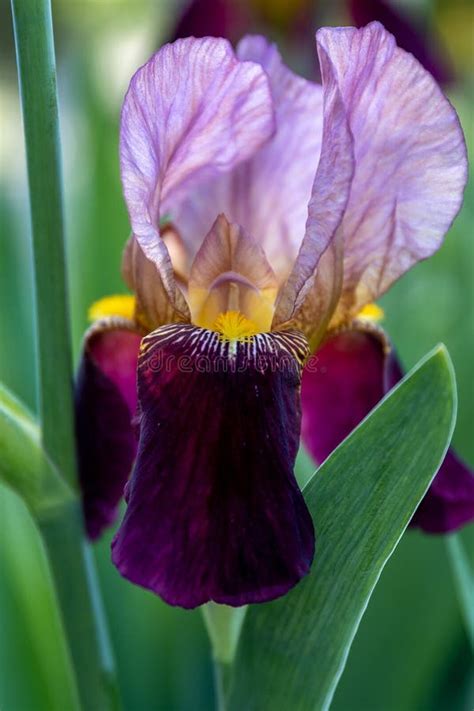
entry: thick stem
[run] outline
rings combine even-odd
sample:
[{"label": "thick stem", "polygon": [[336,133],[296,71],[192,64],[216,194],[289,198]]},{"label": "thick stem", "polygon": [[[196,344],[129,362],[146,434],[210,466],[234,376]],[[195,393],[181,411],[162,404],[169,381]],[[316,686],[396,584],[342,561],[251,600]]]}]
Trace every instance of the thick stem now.
[{"label": "thick stem", "polygon": [[472,648],[474,651],[474,610],[473,606],[474,596],[474,575],[467,556],[463,547],[461,538],[459,533],[446,536],[446,543],[447,547],[460,606],[461,611],[465,624],[466,631]]},{"label": "thick stem", "polygon": [[213,658],[216,706],[218,711],[226,711],[226,700],[229,690],[232,672],[232,665],[236,652],[239,638],[247,610],[247,606],[233,607],[209,602],[201,608],[211,644]]},{"label": "thick stem", "polygon": [[[67,482],[75,489],[76,481],[72,382],[72,366],[63,234],[62,183],[54,48],[50,0],[12,0],[12,6],[27,159],[35,275],[38,352],[39,358],[38,397],[42,444],[50,458]],[[80,511],[75,502],[57,509],[39,523],[51,565],[82,702],[84,709],[108,710],[116,707],[109,692],[113,685],[110,658],[101,653],[105,632],[105,622],[98,605],[93,566],[86,556]]]},{"label": "thick stem", "polygon": [[50,457],[70,484],[75,487],[74,434],[72,412],[72,364],[69,327],[63,232],[62,186],[59,129],[54,50],[50,4],[49,0],[12,0],[16,48],[26,147],[35,274],[37,330],[39,363],[38,400],[43,444]]},{"label": "thick stem", "polygon": [[214,659],[213,663],[214,675],[214,684],[216,704],[216,711],[227,711],[227,705],[226,700],[229,684],[231,673],[231,665],[219,661]]},{"label": "thick stem", "polygon": [[118,692],[114,676],[113,660],[108,640],[89,548],[82,535],[82,521],[80,508],[78,502],[71,502],[38,523],[49,560],[62,613],[66,633],[69,640],[73,664],[76,671],[81,701],[85,711],[99,710],[110,711],[120,708]]},{"label": "thick stem", "polygon": [[209,602],[201,608],[211,644],[213,656],[216,660],[226,665],[230,665],[234,659],[241,630],[247,610],[247,606],[235,607]]}]

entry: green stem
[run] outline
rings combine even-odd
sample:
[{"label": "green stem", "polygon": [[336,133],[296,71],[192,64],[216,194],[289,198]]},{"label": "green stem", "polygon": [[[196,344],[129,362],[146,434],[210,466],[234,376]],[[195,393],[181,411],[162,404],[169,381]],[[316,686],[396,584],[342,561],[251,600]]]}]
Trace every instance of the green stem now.
[{"label": "green stem", "polygon": [[201,607],[202,612],[206,628],[210,639],[213,657],[220,662],[229,665],[233,662],[235,655],[240,634],[247,610],[247,606],[235,607],[209,602]]},{"label": "green stem", "polygon": [[38,523],[49,559],[67,634],[70,642],[72,658],[77,675],[82,705],[85,710],[114,710],[120,707],[114,675],[113,661],[103,619],[96,587],[94,570],[91,566],[90,551],[82,536],[82,520],[80,508],[77,502],[72,502]]},{"label": "green stem", "polygon": [[[64,227],[62,203],[62,182],[54,46],[50,0],[12,0],[12,7],[26,148],[35,274],[37,330],[39,363],[38,394],[42,444],[50,458],[67,482],[76,489],[76,477],[72,384],[73,380],[64,247]],[[104,710],[116,707],[109,693],[111,671],[109,658],[105,659],[100,646],[105,634],[105,622],[98,605],[94,573],[90,559],[86,558],[81,516],[77,502],[56,509],[39,523],[49,558],[84,709]]]},{"label": "green stem", "polygon": [[452,534],[446,537],[446,543],[453,573],[455,585],[457,592],[461,611],[464,621],[468,637],[472,648],[474,649],[474,575],[472,571],[459,534]]},{"label": "green stem", "polygon": [[62,184],[57,96],[52,23],[49,0],[12,0],[15,36],[27,159],[35,275],[37,328],[39,364],[38,401],[44,448],[70,485],[76,486],[72,397],[72,367],[63,233]]},{"label": "green stem", "polygon": [[214,658],[213,664],[214,674],[214,684],[216,703],[216,711],[227,711],[227,705],[226,701],[229,685],[231,673],[231,665],[221,662]]},{"label": "green stem", "polygon": [[218,711],[226,711],[226,699],[228,694],[232,672],[232,664],[234,660],[241,631],[248,607],[232,607],[211,602],[201,608],[211,645],[213,658],[216,705]]}]

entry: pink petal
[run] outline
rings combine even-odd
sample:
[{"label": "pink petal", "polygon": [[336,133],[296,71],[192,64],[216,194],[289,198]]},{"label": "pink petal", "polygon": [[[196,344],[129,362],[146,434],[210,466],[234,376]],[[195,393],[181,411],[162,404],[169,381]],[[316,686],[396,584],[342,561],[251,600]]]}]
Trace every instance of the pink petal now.
[{"label": "pink petal", "polygon": [[276,133],[248,162],[238,166],[232,173],[209,182],[190,194],[180,206],[171,206],[171,214],[191,253],[196,253],[202,238],[210,229],[218,213],[223,212],[229,220],[239,224],[261,244],[274,270],[281,279],[288,275],[303,237],[307,215],[307,207],[319,158],[322,134],[322,88],[293,74],[283,63],[276,47],[260,36],[248,36],[241,41],[237,49],[239,59],[259,62],[268,74],[276,113]]},{"label": "pink petal", "polygon": [[460,208],[466,177],[466,148],[457,115],[429,73],[409,54],[396,46],[394,38],[375,22],[360,30],[349,28],[324,28],[317,33],[319,51],[326,56],[343,100],[354,142],[356,168],[349,201],[343,223],[345,245],[343,309],[354,313],[364,304],[376,298],[415,263],[429,256],[438,249],[446,232]]},{"label": "pink petal", "polygon": [[176,291],[168,251],[159,237],[159,217],[180,201],[193,186],[232,169],[240,162],[250,157],[270,136],[274,127],[273,110],[267,78],[258,65],[237,60],[229,43],[225,40],[207,38],[201,39],[187,38],[165,46],[152,57],[133,77],[122,108],[120,147],[122,182],[133,232],[145,254],[159,269],[164,286],[173,301]]}]

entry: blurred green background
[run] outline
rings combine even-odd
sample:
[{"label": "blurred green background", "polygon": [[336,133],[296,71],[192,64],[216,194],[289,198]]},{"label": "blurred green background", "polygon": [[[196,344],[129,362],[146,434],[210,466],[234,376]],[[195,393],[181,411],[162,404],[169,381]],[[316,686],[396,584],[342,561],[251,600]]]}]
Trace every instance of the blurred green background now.
[{"label": "blurred green background", "polygon": [[[129,229],[120,187],[117,150],[119,108],[131,75],[163,41],[171,37],[183,4],[169,0],[56,0],[53,5],[58,63],[67,224],[69,276],[74,353],[77,360],[88,305],[100,296],[125,290],[120,277],[121,252]],[[407,532],[384,572],[361,625],[332,707],[336,711],[471,711],[474,705],[472,661],[456,598],[445,541],[440,537]],[[145,711],[204,711],[212,708],[213,696],[209,648],[199,612],[186,612],[165,606],[158,598],[123,581],[109,561],[110,533],[95,548],[106,609],[126,709]],[[63,642],[43,550],[32,520],[19,498],[0,487],[0,708],[6,711],[49,711],[62,705]],[[409,272],[381,301],[386,311],[386,325],[407,368],[439,341],[447,344],[455,365],[459,392],[459,417],[454,440],[459,453],[474,466],[474,392],[472,365],[474,351],[473,294],[474,238],[474,188],[471,183],[462,211],[438,255]],[[32,271],[24,153],[9,5],[5,0],[0,3],[1,72],[0,77],[0,379],[35,410],[35,363]],[[447,91],[459,111],[469,145],[474,146],[472,63],[473,59],[473,2],[434,2],[414,0],[398,4],[430,35],[436,52],[441,38],[456,78]],[[312,26],[350,23],[344,2],[320,0],[306,7],[308,41],[290,41],[280,10],[286,3],[253,0],[259,11],[248,27],[276,37],[290,65],[304,73],[313,73]],[[474,563],[474,526],[463,531],[462,540]]]}]

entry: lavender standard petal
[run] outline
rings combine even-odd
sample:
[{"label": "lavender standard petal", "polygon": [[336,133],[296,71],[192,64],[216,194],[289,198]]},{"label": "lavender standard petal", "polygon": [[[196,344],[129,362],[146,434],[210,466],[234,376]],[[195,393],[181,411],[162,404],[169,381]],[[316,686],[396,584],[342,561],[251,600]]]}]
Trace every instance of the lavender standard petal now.
[{"label": "lavender standard petal", "polygon": [[391,284],[412,266],[436,251],[460,208],[467,175],[466,148],[458,117],[430,74],[409,54],[396,46],[394,38],[376,21],[362,29],[346,28],[322,28],[317,34],[319,51],[324,53],[342,97],[354,142],[355,172],[349,200],[342,225],[345,243],[344,281],[341,311],[354,317],[361,307],[388,289]]},{"label": "lavender standard petal", "polygon": [[320,154],[323,117],[323,94],[321,86],[308,81],[290,71],[283,62],[277,48],[262,36],[246,36],[238,44],[236,52],[239,60],[259,63],[269,77],[275,111],[275,131],[273,136],[248,160],[226,175],[220,176],[190,191],[182,202],[174,206],[173,216],[191,254],[195,254],[204,235],[208,233],[218,213],[224,212],[228,219],[241,225],[263,248],[280,281],[287,277],[304,235],[308,204]]},{"label": "lavender standard petal", "polygon": [[271,135],[274,129],[273,107],[266,74],[257,64],[238,61],[228,41],[214,38],[188,38],[163,46],[133,77],[122,108],[120,144],[121,172],[123,187],[133,232],[146,256],[157,265],[164,286],[171,300],[177,296],[172,267],[166,247],[159,235],[159,215],[168,212],[194,187],[203,181],[221,175],[252,155]]}]

